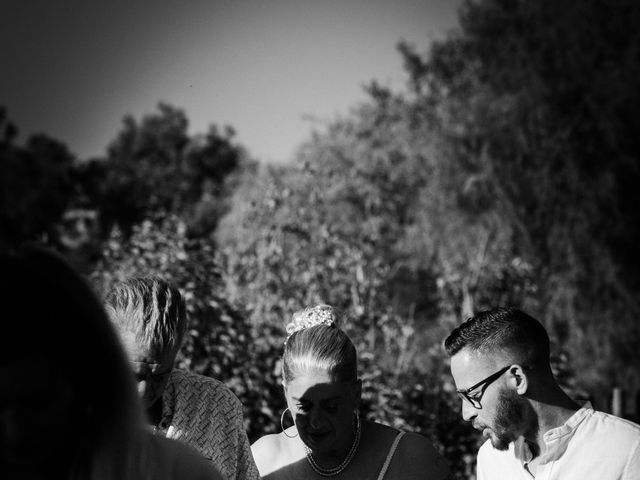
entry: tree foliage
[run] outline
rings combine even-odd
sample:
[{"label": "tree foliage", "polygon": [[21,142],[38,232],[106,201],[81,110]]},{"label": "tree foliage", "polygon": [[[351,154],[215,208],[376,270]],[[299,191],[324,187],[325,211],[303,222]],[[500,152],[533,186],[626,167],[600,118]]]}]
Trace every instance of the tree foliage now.
[{"label": "tree foliage", "polygon": [[190,135],[188,131],[188,120],[184,111],[161,102],[158,107],[158,112],[144,116],[139,122],[129,115],[124,120],[122,129],[111,143],[106,157],[90,161],[81,167],[86,202],[99,210],[103,230],[107,232],[114,225],[118,225],[126,235],[134,225],[157,214],[161,219],[164,213],[178,214],[185,219],[189,236],[204,237],[214,230],[219,218],[226,210],[225,199],[233,185],[233,173],[242,168],[249,167],[250,163],[244,150],[233,141],[234,131],[228,127],[221,132],[214,124],[206,134]]},{"label": "tree foliage", "polygon": [[486,0],[482,2],[466,2],[460,14],[461,30],[455,35],[435,45],[424,59],[408,46],[403,46],[409,73],[414,114],[426,117],[442,131],[458,169],[470,167],[483,182],[491,198],[499,200],[523,247],[519,253],[533,265],[540,312],[561,345],[565,345],[588,392],[608,391],[613,384],[627,385],[637,391],[640,331],[637,321],[640,281],[637,249],[638,237],[638,190],[633,186],[639,178],[639,146],[636,128],[640,95],[634,81],[640,67],[640,37],[634,27],[640,16],[637,1],[591,1],[579,3]]},{"label": "tree foliage", "polygon": [[55,241],[55,227],[61,221],[63,214],[71,202],[75,189],[73,181],[73,166],[76,159],[63,144],[43,134],[33,135],[28,138],[23,146],[15,142],[19,129],[9,120],[5,110],[0,110],[0,246],[14,246],[23,242],[40,240]]}]

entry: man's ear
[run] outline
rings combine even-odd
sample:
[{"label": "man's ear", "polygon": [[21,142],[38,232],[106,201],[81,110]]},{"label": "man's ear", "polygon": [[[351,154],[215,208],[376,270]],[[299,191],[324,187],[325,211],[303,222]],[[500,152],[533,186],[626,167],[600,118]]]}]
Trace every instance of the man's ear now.
[{"label": "man's ear", "polygon": [[511,384],[519,395],[523,395],[527,392],[528,388],[528,378],[527,374],[525,370],[520,364],[515,364],[510,367],[509,372]]}]

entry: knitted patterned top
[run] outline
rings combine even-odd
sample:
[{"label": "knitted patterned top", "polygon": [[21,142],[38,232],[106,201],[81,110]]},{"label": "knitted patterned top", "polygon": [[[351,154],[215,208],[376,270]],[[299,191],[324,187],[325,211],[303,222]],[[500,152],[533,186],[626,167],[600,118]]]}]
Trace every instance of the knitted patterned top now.
[{"label": "knitted patterned top", "polygon": [[236,396],[220,381],[190,372],[174,369],[171,373],[169,380],[162,397],[162,417],[157,433],[164,433],[166,437],[179,440],[194,448],[215,465],[228,480],[259,480],[259,475],[252,456],[248,439],[244,428],[242,406]]}]

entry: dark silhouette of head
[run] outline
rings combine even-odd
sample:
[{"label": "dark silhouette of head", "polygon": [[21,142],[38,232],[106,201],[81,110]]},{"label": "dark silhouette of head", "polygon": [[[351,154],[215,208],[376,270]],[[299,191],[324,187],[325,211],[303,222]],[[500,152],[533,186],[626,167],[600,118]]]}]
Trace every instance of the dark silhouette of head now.
[{"label": "dark silhouette of head", "polygon": [[1,427],[0,432],[0,467],[4,478],[70,478],[103,479],[134,478],[142,447],[143,415],[124,353],[102,305],[86,282],[68,266],[60,256],[43,249],[30,247],[11,254],[0,254],[0,302],[3,306],[2,333],[0,337],[0,369],[11,384],[0,388]]}]

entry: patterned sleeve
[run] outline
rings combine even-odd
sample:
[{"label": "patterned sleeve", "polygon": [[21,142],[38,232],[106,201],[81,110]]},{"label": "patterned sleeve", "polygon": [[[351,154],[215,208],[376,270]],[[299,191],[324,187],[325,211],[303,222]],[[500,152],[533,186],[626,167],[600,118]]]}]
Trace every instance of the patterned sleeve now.
[{"label": "patterned sleeve", "polygon": [[244,427],[242,404],[237,400],[237,411],[235,417],[237,428],[236,427],[237,435],[237,457],[236,480],[259,480],[260,477],[251,452],[250,445],[247,434]]},{"label": "patterned sleeve", "polygon": [[259,479],[244,426],[242,405],[233,392],[220,381],[185,371],[174,371],[167,389],[163,395],[163,401],[170,423],[167,436],[187,443],[212,462],[228,480]]}]

